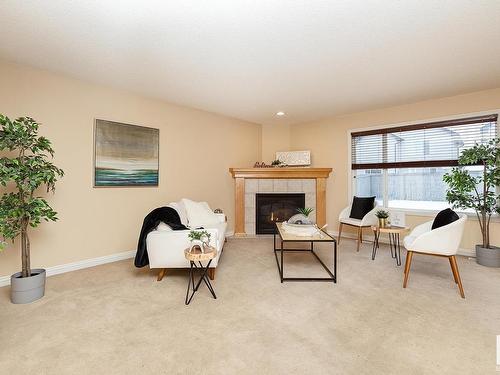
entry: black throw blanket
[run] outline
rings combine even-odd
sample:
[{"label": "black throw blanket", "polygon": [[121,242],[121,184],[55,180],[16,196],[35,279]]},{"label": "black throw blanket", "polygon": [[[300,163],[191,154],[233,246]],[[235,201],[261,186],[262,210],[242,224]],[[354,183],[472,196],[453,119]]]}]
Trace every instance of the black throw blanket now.
[{"label": "black throw blanket", "polygon": [[144,219],[138,242],[137,252],[134,263],[136,267],[140,268],[149,264],[146,241],[146,238],[149,233],[154,230],[161,221],[170,226],[174,230],[186,230],[188,228],[182,224],[179,216],[176,210],[170,207],[162,207],[154,209]]}]

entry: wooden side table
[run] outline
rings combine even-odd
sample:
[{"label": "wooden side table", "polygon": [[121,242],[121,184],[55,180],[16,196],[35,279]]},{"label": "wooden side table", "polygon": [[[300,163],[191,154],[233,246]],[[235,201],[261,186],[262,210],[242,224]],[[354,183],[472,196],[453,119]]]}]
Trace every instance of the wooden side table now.
[{"label": "wooden side table", "polygon": [[[215,300],[217,298],[207,274],[212,261],[217,255],[217,249],[213,247],[205,247],[204,252],[199,249],[193,249],[191,252],[189,248],[184,250],[185,257],[190,263],[190,270],[188,284],[185,301],[186,306],[190,303],[195,293],[203,280]],[[201,274],[200,278],[196,284],[194,275],[197,270]],[[208,261],[207,265],[203,267],[202,261]]]},{"label": "wooden side table", "polygon": [[397,266],[401,265],[400,239],[400,235],[405,233],[409,231],[409,227],[405,227],[389,226],[382,227],[375,225],[370,228],[373,230],[375,239],[373,244],[372,255],[372,260],[375,260],[376,252],[379,247],[379,238],[381,233],[387,233],[389,237],[389,241],[391,252],[391,256],[396,259]]}]

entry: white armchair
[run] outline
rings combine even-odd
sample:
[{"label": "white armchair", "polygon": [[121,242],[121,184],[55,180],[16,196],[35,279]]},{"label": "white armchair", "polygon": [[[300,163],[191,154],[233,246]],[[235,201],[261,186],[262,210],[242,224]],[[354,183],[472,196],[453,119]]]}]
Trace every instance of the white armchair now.
[{"label": "white armchair", "polygon": [[[175,268],[190,268],[190,262],[185,259],[184,250],[190,246],[190,241],[188,237],[190,230],[173,231],[167,227],[162,227],[159,225],[157,229],[149,233],[146,240],[150,269],[160,269],[157,280],[161,281],[165,275],[166,269]],[[226,238],[225,234],[227,226],[226,218],[224,214],[214,214],[218,221],[209,225],[203,225],[204,229],[211,234],[210,245],[217,249],[217,256],[213,259],[208,271],[208,275],[212,281],[215,277],[215,269],[218,264]],[[183,224],[189,227],[188,216],[181,201],[168,204],[177,210]]]},{"label": "white armchair", "polygon": [[409,235],[404,238],[403,243],[407,250],[407,254],[404,275],[403,288],[406,288],[409,276],[413,253],[417,253],[445,257],[449,260],[455,282],[458,286],[462,298],[465,298],[462,284],[455,256],[458,250],[467,218],[466,214],[461,214],[459,219],[447,225],[431,230],[433,221],[427,222],[416,227]]},{"label": "white armchair", "polygon": [[337,243],[340,244],[341,235],[343,226],[344,225],[352,226],[358,228],[357,233],[357,251],[359,251],[360,243],[364,242],[363,241],[363,228],[370,227],[377,224],[377,219],[374,213],[380,208],[376,206],[364,216],[361,220],[349,217],[351,210],[351,204],[341,211],[339,218],[339,225],[338,238]]}]

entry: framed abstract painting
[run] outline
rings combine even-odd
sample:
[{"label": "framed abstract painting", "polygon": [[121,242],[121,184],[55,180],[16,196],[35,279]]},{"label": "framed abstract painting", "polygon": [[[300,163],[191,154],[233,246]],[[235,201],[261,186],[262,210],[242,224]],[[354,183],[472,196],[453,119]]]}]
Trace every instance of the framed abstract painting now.
[{"label": "framed abstract painting", "polygon": [[94,133],[94,187],[119,187],[142,186],[158,186],[159,176],[159,129],[145,127],[104,120],[96,119]]}]

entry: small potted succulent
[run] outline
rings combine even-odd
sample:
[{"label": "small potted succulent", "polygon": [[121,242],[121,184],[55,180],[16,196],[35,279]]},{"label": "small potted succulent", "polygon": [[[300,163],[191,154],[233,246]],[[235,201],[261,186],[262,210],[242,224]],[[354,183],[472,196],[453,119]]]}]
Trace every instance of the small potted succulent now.
[{"label": "small potted succulent", "polygon": [[204,230],[191,230],[188,236],[191,242],[190,252],[197,249],[203,253],[204,253],[205,247],[208,247],[210,242],[211,235],[208,231]]},{"label": "small potted succulent", "polygon": [[376,211],[375,215],[378,219],[379,227],[386,227],[388,223],[389,213],[388,211],[381,209]]},{"label": "small potted succulent", "polygon": [[273,161],[272,160],[271,166],[274,167],[285,167],[286,165],[285,163],[278,159],[277,159]]},{"label": "small potted succulent", "polygon": [[314,208],[306,207],[304,208],[297,208],[297,210],[298,214],[293,215],[288,221],[289,224],[306,225],[312,225],[313,221],[309,218],[309,216],[314,210]]}]

